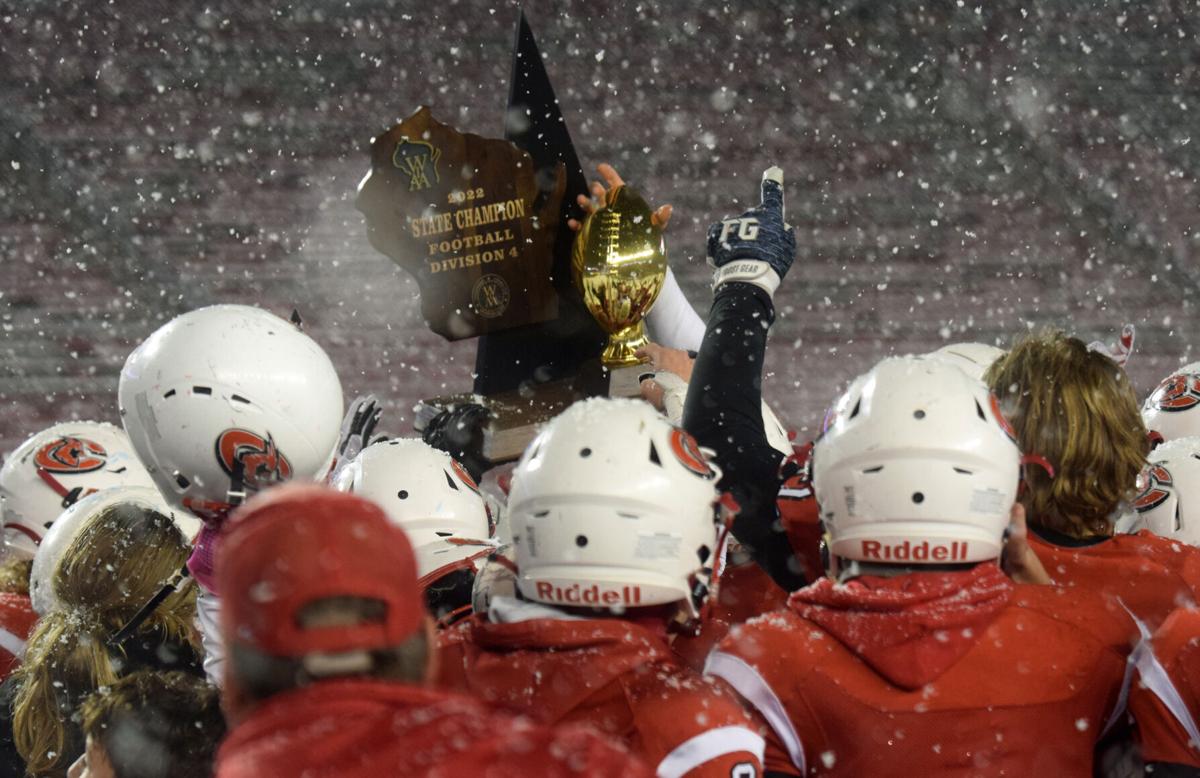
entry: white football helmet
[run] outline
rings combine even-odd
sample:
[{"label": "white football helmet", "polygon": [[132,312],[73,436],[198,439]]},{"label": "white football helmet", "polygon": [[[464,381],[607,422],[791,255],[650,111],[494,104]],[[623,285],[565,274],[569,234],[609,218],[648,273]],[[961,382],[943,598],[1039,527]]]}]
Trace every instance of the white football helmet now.
[{"label": "white football helmet", "polygon": [[1132,504],[1138,518],[1131,530],[1147,529],[1155,534],[1200,547],[1200,436],[1173,439],[1157,447],[1148,457],[1148,464],[1138,478],[1139,493]]},{"label": "white football helmet", "polygon": [[1018,488],[1020,455],[1009,426],[987,386],[942,360],[911,356],[886,359],[855,381],[836,404],[812,453],[813,483],[833,555],[841,559],[902,565],[971,563],[998,558]]},{"label": "white football helmet", "polygon": [[120,377],[118,399],[125,428],[142,461],[169,502],[182,506],[202,518],[218,520],[243,498],[274,483],[291,479],[318,480],[326,476],[333,459],[342,421],[342,390],[336,371],[323,349],[293,324],[260,309],[241,305],[216,305],[180,315],[153,333],[127,358]]},{"label": "white football helmet", "polygon": [[201,522],[191,515],[172,509],[154,486],[116,486],[83,498],[61,513],[45,535],[34,556],[30,581],[30,593],[33,609],[41,616],[58,607],[58,601],[53,589],[53,577],[60,561],[86,520],[111,505],[131,503],[151,509],[172,519],[185,539],[192,539],[201,529]]},{"label": "white football helmet", "polygon": [[[681,423],[689,384],[676,374],[666,371],[662,371],[654,374],[654,380],[663,390],[663,411],[670,422],[678,427]],[[784,455],[789,457],[794,453],[789,433],[764,399],[762,405],[762,416],[767,441],[770,446]]]},{"label": "white football helmet", "polygon": [[719,474],[690,435],[672,425],[649,404],[638,400],[595,398],[576,403],[552,421],[527,448],[513,474],[508,506],[519,574],[518,586],[525,599],[562,606],[623,608],[680,603],[687,618],[698,616],[719,557],[715,483]]},{"label": "white football helmet", "polygon": [[83,497],[116,486],[154,487],[152,479],[137,457],[127,435],[117,426],[103,422],[77,421],[57,424],[28,438],[8,457],[0,471],[0,516],[4,529],[5,553],[24,558],[31,558],[46,531],[64,510]]},{"label": "white football helmet", "polygon": [[1142,416],[1146,427],[1159,441],[1169,441],[1185,437],[1200,436],[1200,361],[1177,369],[1162,381],[1143,403]]},{"label": "white football helmet", "polygon": [[988,368],[998,359],[1005,355],[1005,351],[995,346],[976,342],[966,342],[947,345],[925,355],[935,359],[943,360],[958,367],[972,377],[981,381]]},{"label": "white football helmet", "polygon": [[479,488],[464,468],[448,454],[417,439],[393,439],[369,445],[353,460],[340,468],[334,486],[341,491],[351,492],[371,500],[383,508],[393,523],[403,529],[413,545],[421,579],[492,549],[488,512]]}]

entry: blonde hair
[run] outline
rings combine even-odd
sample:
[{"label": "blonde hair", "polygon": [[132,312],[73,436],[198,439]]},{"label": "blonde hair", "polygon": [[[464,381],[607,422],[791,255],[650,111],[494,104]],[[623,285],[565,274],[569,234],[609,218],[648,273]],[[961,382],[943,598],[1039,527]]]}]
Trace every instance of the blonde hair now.
[{"label": "blonde hair", "polygon": [[[68,731],[66,722],[86,696],[102,686],[111,685],[120,676],[109,651],[119,655],[122,649],[110,649],[107,641],[147,604],[184,565],[190,548],[170,518],[137,504],[114,504],[87,518],[55,569],[52,585],[61,607],[41,618],[28,642],[23,663],[14,675],[17,685],[13,716],[14,742],[32,776],[60,773],[66,769],[64,749],[81,747],[75,730]],[[194,645],[195,589],[190,580],[162,601],[141,627],[139,631],[159,630],[168,640]]]},{"label": "blonde hair", "polygon": [[0,592],[17,594],[29,596],[30,592],[30,579],[32,568],[32,559],[25,559],[17,558],[0,565]]},{"label": "blonde hair", "polygon": [[1054,477],[1035,465],[1025,466],[1025,485],[1020,500],[1027,511],[1029,523],[1077,538],[1112,535],[1114,518],[1122,503],[1132,498],[1150,446],[1133,389],[1123,369],[1106,356],[1090,349],[1080,340],[1056,331],[1045,331],[1022,338],[1011,351],[991,365],[984,378],[1000,400],[1002,410],[1013,426],[1022,452],[1043,456],[1055,470]]}]

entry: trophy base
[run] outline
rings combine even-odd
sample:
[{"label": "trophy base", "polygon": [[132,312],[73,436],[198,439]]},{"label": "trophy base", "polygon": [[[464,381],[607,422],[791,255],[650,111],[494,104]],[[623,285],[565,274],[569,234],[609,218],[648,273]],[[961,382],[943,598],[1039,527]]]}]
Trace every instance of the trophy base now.
[{"label": "trophy base", "polygon": [[639,320],[637,323],[611,334],[600,357],[601,362],[607,369],[613,369],[641,365],[645,361],[635,353],[647,345],[649,341],[645,329],[644,322]]}]

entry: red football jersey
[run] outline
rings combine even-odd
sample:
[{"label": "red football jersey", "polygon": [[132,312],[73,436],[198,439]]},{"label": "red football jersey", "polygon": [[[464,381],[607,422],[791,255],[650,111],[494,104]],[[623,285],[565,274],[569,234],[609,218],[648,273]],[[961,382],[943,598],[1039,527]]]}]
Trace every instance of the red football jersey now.
[{"label": "red football jersey", "polygon": [[822,538],[819,509],[808,475],[807,463],[810,456],[813,444],[808,443],[803,446],[795,446],[792,460],[800,466],[800,470],[782,483],[777,499],[777,504],[781,521],[795,555],[808,582],[813,582],[826,575],[820,549],[820,542]]},{"label": "red football jersey", "polygon": [[1137,664],[1139,679],[1131,691],[1129,709],[1134,716],[1144,761],[1172,763],[1200,767],[1200,610],[1189,609],[1175,612],[1155,634],[1149,646],[1139,650]]},{"label": "red football jersey", "polygon": [[1200,549],[1144,531],[1134,534],[1118,535],[1087,546],[1056,545],[1038,536],[1034,530],[1029,533],[1030,544],[1050,575],[1057,584],[1070,587],[1080,587],[1103,594],[1114,602],[1118,600],[1153,632],[1174,610],[1195,605],[1200,590]]},{"label": "red football jersey", "polygon": [[963,573],[918,573],[889,579],[861,578],[844,585],[825,580],[792,594],[787,608],[734,628],[709,661],[708,671],[728,681],[771,725],[764,768],[787,774],[842,776],[991,775],[1091,776],[1093,746],[1121,710],[1129,624],[1112,616],[1094,594],[1012,584],[991,564]]},{"label": "red football jersey", "polygon": [[24,654],[26,642],[39,616],[33,611],[29,596],[13,593],[0,593],[0,681],[6,679],[18,666]]},{"label": "red football jersey", "polygon": [[326,680],[267,700],[234,727],[220,747],[215,772],[216,778],[378,778],[382,776],[410,776],[414,778],[456,778],[463,776],[574,778],[584,775],[651,777],[654,773],[621,746],[580,728],[554,730],[489,710],[479,701],[435,690],[370,679]]},{"label": "red football jersey", "polygon": [[672,653],[663,636],[632,622],[615,619],[573,619],[539,618],[497,625],[477,616],[441,634],[440,682],[510,710],[522,712],[546,724],[586,724],[622,740],[660,775],[752,778],[761,774],[763,739],[750,716],[721,683],[686,668]]}]

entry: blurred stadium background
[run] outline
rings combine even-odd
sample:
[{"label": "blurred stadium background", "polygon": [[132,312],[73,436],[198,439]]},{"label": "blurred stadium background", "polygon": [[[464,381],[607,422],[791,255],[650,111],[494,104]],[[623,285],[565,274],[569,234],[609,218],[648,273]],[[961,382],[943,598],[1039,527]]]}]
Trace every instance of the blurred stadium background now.
[{"label": "blurred stadium background", "polygon": [[[1191,358],[1200,243],[1200,137],[1193,138],[1200,106],[1200,6],[1193,2],[777,2],[531,2],[525,3],[585,166],[609,160],[654,201],[677,207],[668,237],[672,263],[697,310],[708,307],[703,227],[755,197],[760,170],[774,162],[788,170],[788,219],[799,228],[800,259],[778,299],[782,321],[773,339],[766,393],[795,428],[811,430],[843,382],[885,354],[925,351],[960,339],[1005,344],[1029,326],[1056,325],[1090,339],[1114,340],[1125,321],[1138,325],[1138,346],[1129,368],[1142,395],[1173,366]],[[368,246],[352,198],[370,138],[424,103],[464,131],[501,135],[516,4],[510,1],[214,0],[199,2],[0,0],[0,452],[52,421],[75,417],[116,420],[116,380],[123,358],[140,339],[177,312],[216,302],[252,302],[286,316],[295,306],[341,370],[348,395],[373,390],[389,402],[388,429],[405,432],[418,397],[468,388],[474,345],[445,343],[426,331],[417,313],[415,283]]]}]

